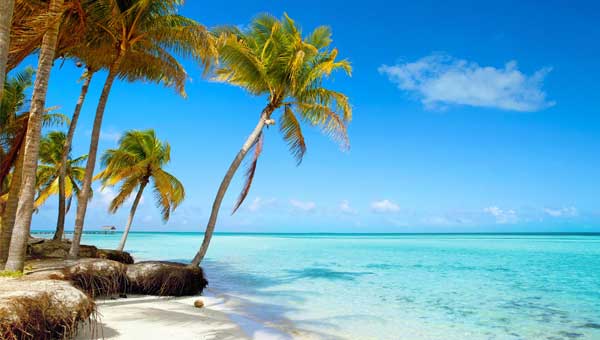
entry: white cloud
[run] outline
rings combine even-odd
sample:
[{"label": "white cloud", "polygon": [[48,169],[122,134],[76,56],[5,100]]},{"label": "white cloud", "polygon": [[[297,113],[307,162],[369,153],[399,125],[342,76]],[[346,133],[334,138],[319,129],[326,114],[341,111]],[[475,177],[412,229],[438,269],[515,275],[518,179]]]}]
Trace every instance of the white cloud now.
[{"label": "white cloud", "polygon": [[400,206],[395,203],[389,200],[386,199],[378,201],[375,201],[371,203],[371,208],[374,212],[381,213],[395,213],[400,211]]},{"label": "white cloud", "polygon": [[271,207],[276,201],[276,199],[272,198],[268,199],[264,199],[260,197],[257,197],[248,205],[247,210],[251,212],[256,212],[262,210],[260,209]]},{"label": "white cloud", "polygon": [[572,207],[564,207],[559,209],[545,208],[544,211],[547,215],[554,217],[575,217],[579,214],[577,209],[576,208],[571,206]]},{"label": "white cloud", "polygon": [[402,90],[416,93],[426,107],[435,108],[449,104],[466,105],[480,107],[487,107],[513,111],[537,111],[554,105],[556,103],[547,100],[546,95],[542,88],[544,78],[552,69],[543,68],[530,75],[526,75],[519,70],[515,61],[508,61],[503,68],[497,68],[490,66],[481,66],[474,62],[458,59],[445,55],[431,55],[409,63],[398,64],[391,66],[383,65],[379,68],[379,72],[384,74]]},{"label": "white cloud", "polygon": [[472,220],[469,218],[461,216],[457,216],[457,214],[452,212],[448,212],[445,216],[433,215],[429,216],[425,216],[420,219],[421,224],[428,226],[445,226],[466,225],[471,224]]},{"label": "white cloud", "polygon": [[504,210],[496,206],[489,206],[491,207],[484,208],[484,212],[491,215],[495,218],[497,223],[502,224],[508,224],[515,223],[519,220],[515,210],[511,209],[507,210]]},{"label": "white cloud", "polygon": [[94,196],[98,195],[99,199],[99,201],[102,205],[109,206],[111,202],[116,196],[117,194],[112,187],[106,187],[99,189]]},{"label": "white cloud", "polygon": [[355,215],[357,212],[356,210],[352,208],[348,200],[345,200],[341,201],[338,207],[339,211],[345,214]]},{"label": "white cloud", "polygon": [[[112,201],[118,194],[113,187],[103,187],[105,188],[99,187],[94,193],[92,198],[94,202],[96,198],[100,199],[97,201],[100,206],[108,208]],[[128,197],[124,203],[124,206],[128,206],[132,204],[135,196],[134,193]],[[143,194],[139,203],[140,206],[144,205],[145,198]]]},{"label": "white cloud", "polygon": [[290,203],[294,209],[306,212],[310,212],[315,210],[316,208],[316,203],[311,201],[301,201],[293,199],[292,200],[291,198]]},{"label": "white cloud", "polygon": [[104,141],[111,142],[118,142],[122,135],[122,133],[117,131],[111,130],[113,131],[108,130],[110,131],[101,131],[100,134],[100,139]]}]

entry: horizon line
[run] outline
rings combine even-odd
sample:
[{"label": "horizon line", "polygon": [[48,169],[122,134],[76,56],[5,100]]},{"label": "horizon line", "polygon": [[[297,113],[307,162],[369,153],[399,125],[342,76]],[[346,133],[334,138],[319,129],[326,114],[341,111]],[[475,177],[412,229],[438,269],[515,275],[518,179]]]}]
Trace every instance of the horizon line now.
[{"label": "horizon line", "polygon": [[[243,232],[222,231],[213,233],[216,235],[565,235],[600,236],[600,231],[571,231],[567,232],[559,231],[542,231],[506,232],[487,231],[477,232],[463,232],[459,231],[455,232],[253,232],[249,231]],[[130,233],[155,233],[178,234],[204,234],[204,231],[130,231]],[[46,229],[31,230],[31,234],[45,234],[54,233],[54,230]],[[100,229],[95,229],[86,231],[100,236],[104,231]],[[124,231],[113,231],[111,232],[106,232],[107,235],[121,233]],[[71,234],[74,232],[65,230],[65,234]],[[87,232],[84,230],[84,234]]]}]

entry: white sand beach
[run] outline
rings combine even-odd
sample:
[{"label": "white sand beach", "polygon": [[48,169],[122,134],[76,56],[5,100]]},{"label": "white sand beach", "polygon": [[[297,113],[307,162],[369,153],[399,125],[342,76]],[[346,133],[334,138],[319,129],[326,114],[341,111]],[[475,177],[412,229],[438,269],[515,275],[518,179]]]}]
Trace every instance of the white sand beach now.
[{"label": "white sand beach", "polygon": [[[258,339],[263,340],[298,339],[298,336],[290,336],[279,331],[256,322],[244,314],[238,302],[223,295],[219,295],[205,289],[205,295],[201,296],[183,297],[130,296],[126,298],[97,300],[98,308],[98,322],[95,328],[85,324],[76,339],[80,340],[101,339],[199,339],[205,340],[218,339]],[[197,298],[203,300],[205,305],[202,309],[194,307],[194,302]]]}]

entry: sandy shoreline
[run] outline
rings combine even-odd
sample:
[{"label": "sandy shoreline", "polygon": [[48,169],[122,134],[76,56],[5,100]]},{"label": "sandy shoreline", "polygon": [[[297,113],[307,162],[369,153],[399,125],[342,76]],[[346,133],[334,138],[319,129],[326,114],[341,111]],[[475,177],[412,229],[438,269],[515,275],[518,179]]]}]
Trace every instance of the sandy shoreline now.
[{"label": "sandy shoreline", "polygon": [[[76,339],[80,340],[91,339],[173,339],[258,339],[273,340],[306,338],[302,336],[292,336],[252,320],[252,318],[245,315],[239,303],[232,299],[206,289],[203,296],[181,297],[131,296],[127,298],[112,300],[97,300],[98,312],[98,322],[95,329],[90,329],[89,325],[82,327],[80,332]],[[202,299],[205,304],[205,308],[196,308],[192,305],[196,299]]]}]

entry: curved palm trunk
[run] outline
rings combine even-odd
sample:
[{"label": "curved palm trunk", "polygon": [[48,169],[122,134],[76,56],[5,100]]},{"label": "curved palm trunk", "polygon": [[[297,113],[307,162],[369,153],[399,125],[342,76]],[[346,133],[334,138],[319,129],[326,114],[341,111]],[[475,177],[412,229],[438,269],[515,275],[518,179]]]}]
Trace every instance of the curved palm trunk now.
[{"label": "curved palm trunk", "polygon": [[124,250],[125,245],[133,220],[137,207],[142,196],[143,191],[148,182],[147,178],[141,183],[137,194],[135,198],[129,214],[128,221],[117,250],[122,251]]},{"label": "curved palm trunk", "polygon": [[19,155],[17,157],[17,161],[14,168],[9,190],[7,203],[1,220],[0,239],[0,270],[4,269],[8,256],[9,249],[17,210],[22,178],[22,173],[24,154],[24,144],[22,144]]},{"label": "curved palm trunk", "polygon": [[75,108],[69,127],[62,153],[60,169],[59,170],[59,182],[58,213],[56,230],[53,239],[56,240],[62,240],[64,233],[65,216],[68,211],[66,204],[66,192],[65,188],[66,174],[68,158],[72,143],[73,138],[81,110],[93,75],[92,71],[88,69],[81,90],[80,95]]},{"label": "curved palm trunk", "polygon": [[215,227],[220,207],[229,185],[233,177],[247,153],[256,142],[265,124],[265,120],[268,119],[276,107],[269,105],[263,111],[257,125],[247,139],[229,167],[220,185],[213,204],[210,217],[206,227],[204,238],[200,248],[191,262],[190,266],[198,266],[203,259],[208,249]]},{"label": "curved palm trunk", "polygon": [[2,0],[0,3],[0,101],[2,100],[4,85],[5,78],[6,74],[6,67],[8,56],[10,41],[10,33],[13,13],[14,5],[14,0]]},{"label": "curved palm trunk", "polygon": [[82,188],[78,200],[73,238],[69,252],[69,258],[77,258],[79,254],[80,243],[83,230],[85,215],[91,191],[91,185],[96,159],[99,139],[103,116],[112,85],[117,75],[123,57],[119,55],[111,67],[104,85],[97,108],[92,133],[91,140]]},{"label": "curved palm trunk", "polygon": [[50,12],[53,14],[49,20],[54,20],[44,35],[41,46],[37,73],[34,85],[24,153],[22,177],[22,182],[18,205],[8,258],[5,269],[15,271],[22,271],[24,266],[27,243],[29,237],[31,220],[33,211],[36,185],[36,174],[40,139],[41,135],[42,118],[44,111],[49,78],[55,54],[60,21],[55,19],[60,15],[60,10],[63,4],[63,0],[52,0],[50,4]]}]

